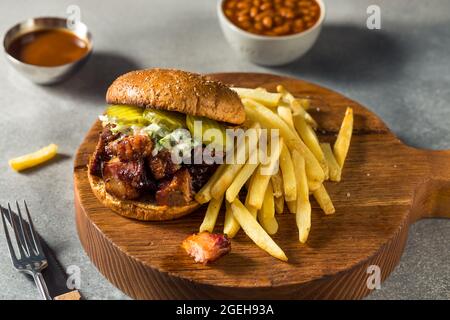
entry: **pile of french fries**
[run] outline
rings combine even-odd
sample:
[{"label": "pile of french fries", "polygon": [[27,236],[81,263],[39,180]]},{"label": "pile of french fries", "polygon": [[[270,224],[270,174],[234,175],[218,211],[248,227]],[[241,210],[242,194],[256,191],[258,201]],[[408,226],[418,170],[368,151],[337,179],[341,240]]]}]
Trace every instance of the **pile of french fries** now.
[{"label": "pile of french fries", "polygon": [[[279,139],[271,149],[268,161],[261,162],[249,161],[257,146],[247,142],[239,144],[235,149],[236,157],[241,156],[247,161],[242,164],[222,164],[210,179],[196,195],[196,200],[200,203],[208,205],[203,222],[200,227],[200,232],[205,231],[213,232],[220,210],[225,201],[224,233],[233,238],[241,228],[258,246],[274,257],[284,261],[289,259],[271,237],[278,232],[277,214],[288,212],[295,214],[299,235],[299,242],[306,243],[311,226],[311,213],[310,194],[314,197],[325,214],[333,214],[335,209],[331,199],[323,183],[327,180],[337,182],[341,181],[341,172],[349,149],[353,128],[353,112],[351,108],[347,108],[338,136],[333,147],[328,143],[320,143],[316,133],[318,124],[308,112],[310,100],[296,98],[282,86],[278,85],[276,94],[263,89],[233,88],[241,98],[251,128],[256,130],[267,129],[278,129]],[[239,200],[239,192],[245,187],[247,192],[244,204]],[[267,143],[259,139],[258,144]]]}]

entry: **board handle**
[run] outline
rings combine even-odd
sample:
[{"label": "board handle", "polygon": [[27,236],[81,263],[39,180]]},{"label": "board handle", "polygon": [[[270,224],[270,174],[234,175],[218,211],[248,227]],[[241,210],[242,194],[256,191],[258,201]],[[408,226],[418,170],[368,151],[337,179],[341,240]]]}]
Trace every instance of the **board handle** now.
[{"label": "board handle", "polygon": [[428,150],[426,151],[420,151],[426,155],[424,157],[429,165],[429,169],[426,176],[424,178],[424,183],[419,186],[414,195],[414,202],[412,215],[412,219],[415,221],[426,218],[450,218],[450,150],[434,151]]}]

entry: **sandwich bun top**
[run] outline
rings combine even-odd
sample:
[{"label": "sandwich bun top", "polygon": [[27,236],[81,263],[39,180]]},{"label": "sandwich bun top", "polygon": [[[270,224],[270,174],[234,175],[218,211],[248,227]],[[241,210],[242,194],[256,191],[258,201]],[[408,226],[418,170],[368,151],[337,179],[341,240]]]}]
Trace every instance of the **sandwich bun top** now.
[{"label": "sandwich bun top", "polygon": [[245,121],[245,112],[239,96],[232,90],[220,82],[209,80],[205,77],[198,74],[177,70],[156,68],[129,72],[117,78],[107,90],[106,99],[108,104],[123,104],[139,106],[146,108],[174,111],[195,116],[200,116],[219,121],[239,125]]}]

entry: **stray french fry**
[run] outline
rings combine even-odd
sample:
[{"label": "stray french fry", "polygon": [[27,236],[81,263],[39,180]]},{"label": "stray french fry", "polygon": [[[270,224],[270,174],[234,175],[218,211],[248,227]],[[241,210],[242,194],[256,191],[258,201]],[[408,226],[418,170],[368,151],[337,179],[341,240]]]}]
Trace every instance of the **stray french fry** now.
[{"label": "stray french fry", "polygon": [[294,166],[291,156],[288,149],[284,143],[280,156],[280,166],[282,174],[283,183],[284,191],[284,195],[287,202],[296,200],[297,196],[297,185],[295,177]]},{"label": "stray french fry", "polygon": [[279,93],[272,93],[265,91],[267,90],[262,90],[262,88],[253,89],[243,88],[230,88],[233,90],[242,98],[246,98],[251,99],[270,107],[275,107],[278,105],[282,95]]},{"label": "stray french fry", "polygon": [[328,193],[323,185],[321,187],[313,192],[313,195],[316,200],[325,214],[329,215],[335,213],[335,209],[331,199]]},{"label": "stray french fry", "polygon": [[293,117],[293,119],[295,128],[306,145],[311,151],[319,162],[325,174],[325,179],[328,179],[329,172],[328,166],[323,152],[320,146],[319,141],[316,134],[312,128],[307,124],[305,119],[301,115],[297,115]]},{"label": "stray french fry", "polygon": [[225,203],[226,207],[224,224],[224,228],[223,233],[227,235],[229,238],[233,238],[236,235],[240,228],[239,222],[234,218],[233,212],[232,212],[230,203],[226,201]]},{"label": "stray french fry", "polygon": [[218,215],[223,201],[223,196],[218,199],[211,199],[211,200],[208,205],[203,222],[202,223],[199,230],[200,232],[207,231],[211,233],[212,233],[217,220]]},{"label": "stray french fry", "polygon": [[249,236],[252,241],[262,249],[267,252],[274,257],[279,259],[283,261],[289,260],[283,251],[273,240],[266,232],[262,227],[243,204],[238,200],[240,199],[235,199],[231,205],[232,210],[234,216],[238,221],[245,233]]},{"label": "stray french fry", "polygon": [[10,167],[16,171],[21,171],[25,169],[33,167],[43,163],[53,158],[57,153],[58,146],[55,144],[51,144],[35,152],[18,157],[9,160]]},{"label": "stray french fry", "polygon": [[293,150],[293,157],[301,159],[297,162],[297,166],[295,167],[295,171],[297,183],[297,189],[296,216],[296,220],[297,226],[299,230],[299,240],[301,243],[305,243],[308,237],[311,226],[311,206],[309,200],[309,195],[308,184],[306,176],[305,166],[305,162],[301,155],[299,154],[297,150]]},{"label": "stray french fry", "polygon": [[275,209],[273,192],[271,184],[269,183],[266,190],[263,203],[261,209],[258,213],[258,219],[261,225],[266,231],[270,235],[276,234],[278,230],[278,224],[275,217]]},{"label": "stray french fry", "polygon": [[283,196],[279,197],[274,197],[275,212],[279,214],[285,213],[284,212],[284,203],[285,201]]},{"label": "stray french fry", "polygon": [[332,181],[339,182],[341,179],[341,169],[334,156],[333,152],[329,143],[321,143],[320,145],[324,153],[325,158],[328,164],[329,172],[329,179]]},{"label": "stray french fry", "polygon": [[338,134],[337,139],[334,145],[334,154],[337,162],[342,169],[348,152],[351,140],[353,128],[353,112],[352,108],[348,107],[347,109]]},{"label": "stray french fry", "polygon": [[281,197],[283,194],[283,179],[281,173],[281,169],[279,168],[275,174],[271,176],[271,182],[273,190],[274,197]]},{"label": "stray french fry", "polygon": [[273,149],[267,164],[261,164],[256,170],[253,177],[252,182],[248,191],[250,195],[249,201],[249,205],[257,209],[261,209],[264,198],[264,195],[273,173],[278,167],[279,163],[279,159],[283,143],[283,139],[281,137],[276,144],[272,149]]},{"label": "stray french fry", "polygon": [[211,194],[211,189],[212,187],[216,182],[222,174],[225,168],[226,164],[221,164],[217,169],[212,176],[202,188],[197,192],[195,196],[195,200],[201,204],[202,204],[206,203],[210,201],[212,197]]}]

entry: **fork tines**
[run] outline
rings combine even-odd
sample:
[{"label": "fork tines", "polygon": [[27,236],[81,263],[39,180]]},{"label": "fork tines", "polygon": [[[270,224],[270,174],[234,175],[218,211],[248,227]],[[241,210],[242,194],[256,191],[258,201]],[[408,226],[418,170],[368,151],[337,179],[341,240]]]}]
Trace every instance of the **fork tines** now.
[{"label": "fork tines", "polygon": [[18,260],[14,250],[6,221],[8,221],[15,236],[18,249],[21,257],[19,258],[43,256],[42,249],[39,239],[35,231],[26,201],[24,201],[24,206],[28,221],[24,220],[18,201],[16,201],[17,215],[12,211],[10,203],[8,203],[8,209],[1,207],[2,220],[10,253],[13,260]]}]

